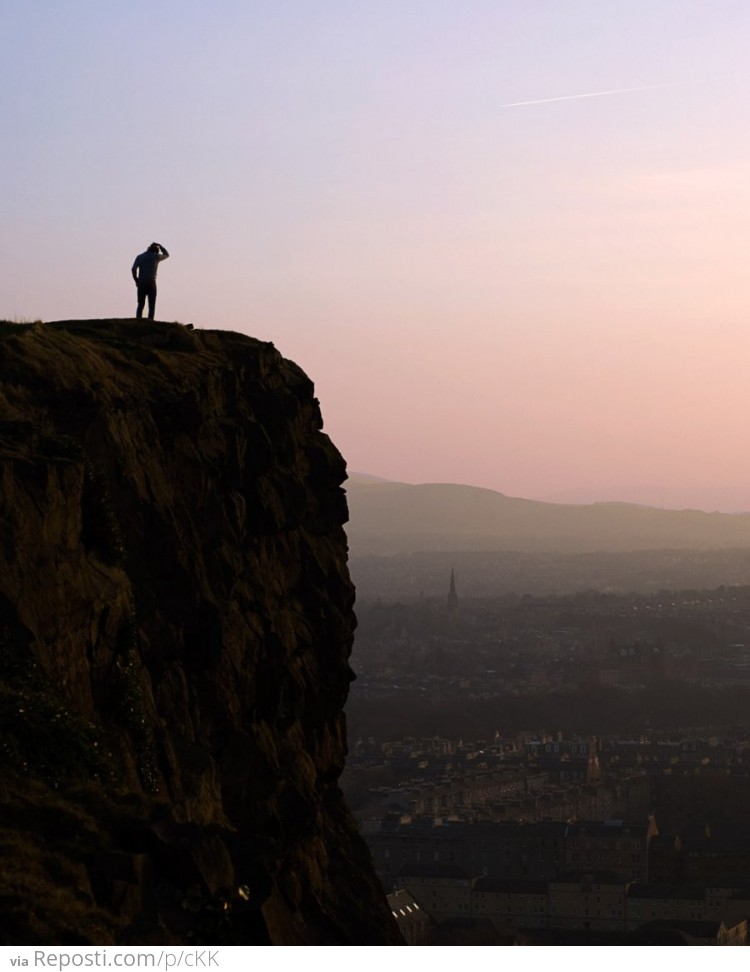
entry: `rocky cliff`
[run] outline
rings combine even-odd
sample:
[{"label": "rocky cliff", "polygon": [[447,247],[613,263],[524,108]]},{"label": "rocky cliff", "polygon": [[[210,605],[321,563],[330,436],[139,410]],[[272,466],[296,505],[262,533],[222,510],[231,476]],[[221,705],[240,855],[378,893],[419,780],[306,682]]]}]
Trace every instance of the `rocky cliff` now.
[{"label": "rocky cliff", "polygon": [[0,326],[0,939],[4,944],[148,943],[398,944],[399,937],[337,784],[345,756],[344,704],[352,676],[348,663],[354,625],[353,592],[346,565],[344,462],[325,434],[311,380],[270,345],[230,332],[190,331],[177,324],[111,320]]}]

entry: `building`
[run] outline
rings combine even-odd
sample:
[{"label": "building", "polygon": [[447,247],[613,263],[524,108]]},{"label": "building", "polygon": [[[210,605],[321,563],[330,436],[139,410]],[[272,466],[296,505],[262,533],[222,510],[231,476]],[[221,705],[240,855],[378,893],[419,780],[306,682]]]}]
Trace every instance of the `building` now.
[{"label": "building", "polygon": [[421,908],[409,890],[403,888],[395,891],[387,896],[388,905],[403,937],[407,944],[415,946],[425,944],[427,940],[432,921],[429,915]]},{"label": "building", "polygon": [[[441,925],[459,922],[467,927],[491,924],[502,935],[537,932],[586,933],[633,937],[632,944],[679,944],[746,945],[750,895],[746,890],[697,886],[652,885],[623,881],[614,872],[580,870],[567,872],[549,881],[507,880],[490,876],[473,876],[458,866],[405,866],[398,879],[404,889],[402,900],[418,907],[423,923],[425,915]],[[408,910],[402,916],[394,906],[394,915],[404,921],[410,920]]]},{"label": "building", "polygon": [[548,881],[570,870],[601,870],[614,873],[621,882],[648,881],[649,843],[657,831],[653,820],[641,823],[616,820],[600,821],[545,821],[524,824],[513,821],[486,821],[468,822],[446,818],[427,819],[407,817],[384,819],[377,830],[364,835],[372,854],[377,872],[387,889],[392,887],[394,880],[404,867],[419,865],[456,865],[475,876],[491,876],[507,880]]},{"label": "building", "polygon": [[626,898],[629,884],[616,874],[610,871],[572,871],[548,883],[549,926],[562,929],[577,929],[603,931],[620,931],[626,929]]}]

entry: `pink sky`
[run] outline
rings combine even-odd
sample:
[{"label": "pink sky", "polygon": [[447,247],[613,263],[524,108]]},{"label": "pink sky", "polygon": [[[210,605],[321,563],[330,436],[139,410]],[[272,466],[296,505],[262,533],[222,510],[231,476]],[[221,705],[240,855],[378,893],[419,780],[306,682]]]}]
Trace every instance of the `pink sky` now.
[{"label": "pink sky", "polygon": [[[161,271],[158,316],[245,332],[273,342],[314,378],[329,432],[354,469],[400,480],[465,482],[531,498],[608,499],[750,510],[750,459],[747,455],[750,165],[748,36],[750,8],[743,0],[610,0],[520,0],[279,2],[168,0],[96,7],[81,0],[31,1],[9,12],[0,122],[11,136],[1,162],[4,186],[0,315],[45,318],[127,316],[133,312],[132,259],[154,238],[173,254]],[[551,100],[628,88],[644,89],[570,100]]]}]

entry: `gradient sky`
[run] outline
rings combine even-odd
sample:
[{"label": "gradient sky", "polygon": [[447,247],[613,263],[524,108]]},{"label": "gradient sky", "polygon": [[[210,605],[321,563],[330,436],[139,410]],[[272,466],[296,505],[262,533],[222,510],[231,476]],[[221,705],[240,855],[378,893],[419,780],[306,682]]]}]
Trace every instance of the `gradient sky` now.
[{"label": "gradient sky", "polygon": [[532,498],[622,499],[726,509],[750,509],[750,371],[748,241],[750,234],[750,5],[744,0],[361,0],[163,0],[159,3],[64,0],[26,0],[4,5],[0,103],[2,200],[0,316],[47,319],[130,316],[134,311],[131,260],[154,238],[173,254],[161,270],[157,317],[240,331],[271,341],[314,378],[329,432],[353,469],[403,481],[462,481]]}]

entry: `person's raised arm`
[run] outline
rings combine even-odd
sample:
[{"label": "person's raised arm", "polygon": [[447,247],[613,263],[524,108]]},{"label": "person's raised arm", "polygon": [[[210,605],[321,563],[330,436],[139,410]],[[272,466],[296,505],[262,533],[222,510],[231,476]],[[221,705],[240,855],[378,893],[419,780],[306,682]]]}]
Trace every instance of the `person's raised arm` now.
[{"label": "person's raised arm", "polygon": [[161,252],[159,256],[160,261],[161,260],[169,258],[169,253],[163,245],[159,244]]}]

